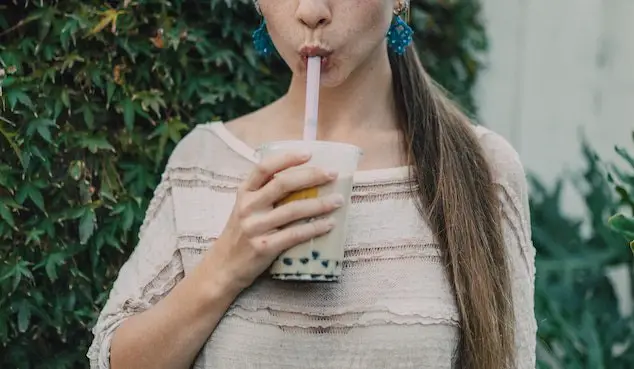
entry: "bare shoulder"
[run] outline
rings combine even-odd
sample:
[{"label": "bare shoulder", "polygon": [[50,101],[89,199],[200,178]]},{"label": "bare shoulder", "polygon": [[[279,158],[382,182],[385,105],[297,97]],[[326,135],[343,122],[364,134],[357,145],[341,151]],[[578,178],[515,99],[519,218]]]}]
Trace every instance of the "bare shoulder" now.
[{"label": "bare shoulder", "polygon": [[237,118],[225,123],[225,126],[231,134],[252,148],[260,147],[263,143],[280,139],[290,139],[288,126],[285,125],[284,112],[276,102],[273,103],[246,115]]},{"label": "bare shoulder", "polygon": [[514,147],[501,135],[488,128],[479,125],[474,127],[474,131],[491,167],[493,178],[495,182],[511,189],[518,195],[523,195],[527,190],[526,177],[525,170],[521,161],[520,156]]},{"label": "bare shoulder", "polygon": [[226,122],[224,124],[228,131],[245,142],[250,141],[250,135],[254,135],[254,131],[258,129],[257,121],[261,120],[262,113],[260,111],[256,111],[236,118]]}]

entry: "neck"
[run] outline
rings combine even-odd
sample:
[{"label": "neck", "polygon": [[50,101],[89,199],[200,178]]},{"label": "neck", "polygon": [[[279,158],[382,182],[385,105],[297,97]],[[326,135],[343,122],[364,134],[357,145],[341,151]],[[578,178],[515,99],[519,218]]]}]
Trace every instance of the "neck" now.
[{"label": "neck", "polygon": [[[394,104],[392,88],[392,75],[388,57],[386,53],[378,47],[376,56],[369,57],[368,61],[359,66],[343,83],[335,87],[321,87],[319,99],[318,138],[324,140],[340,139],[353,136],[360,130],[367,131],[376,131],[393,130],[396,126],[396,114]],[[294,127],[299,133],[303,129],[306,82],[303,76],[293,76],[287,94],[279,101],[291,120],[298,123]]]}]

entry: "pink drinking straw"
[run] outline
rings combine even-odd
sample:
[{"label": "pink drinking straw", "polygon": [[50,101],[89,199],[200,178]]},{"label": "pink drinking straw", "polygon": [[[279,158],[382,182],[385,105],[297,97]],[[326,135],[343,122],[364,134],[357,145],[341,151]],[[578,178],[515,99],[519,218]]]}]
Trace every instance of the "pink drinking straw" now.
[{"label": "pink drinking straw", "polygon": [[321,63],[321,57],[308,57],[307,74],[306,98],[304,130],[303,135],[304,140],[316,140],[317,132],[318,113],[319,91]]}]

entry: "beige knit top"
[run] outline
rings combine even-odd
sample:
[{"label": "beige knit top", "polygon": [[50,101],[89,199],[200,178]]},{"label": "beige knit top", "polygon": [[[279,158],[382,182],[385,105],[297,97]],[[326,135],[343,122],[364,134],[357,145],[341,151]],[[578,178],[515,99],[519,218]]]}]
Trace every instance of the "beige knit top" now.
[{"label": "beige knit top", "polygon": [[[454,297],[440,261],[440,249],[429,227],[419,216],[408,183],[408,167],[355,172],[343,273],[340,283],[307,284],[272,280],[265,274],[237,298],[199,353],[192,368],[219,369],[235,368],[290,369],[398,368],[435,369],[452,368],[452,359],[457,343],[460,321]],[[254,150],[234,136],[220,122],[198,126],[181,141],[172,155],[147,212],[137,248],[121,270],[93,332],[95,337],[88,354],[92,369],[109,369],[109,349],[114,330],[127,318],[150,308],[194,268],[221,233],[232,209],[238,184],[251,170],[256,160]],[[516,319],[517,368],[535,368],[536,323],[534,313],[534,251],[531,241],[525,174],[514,149],[500,136],[479,126],[475,130],[490,160],[503,208],[504,235],[510,260]]]}]

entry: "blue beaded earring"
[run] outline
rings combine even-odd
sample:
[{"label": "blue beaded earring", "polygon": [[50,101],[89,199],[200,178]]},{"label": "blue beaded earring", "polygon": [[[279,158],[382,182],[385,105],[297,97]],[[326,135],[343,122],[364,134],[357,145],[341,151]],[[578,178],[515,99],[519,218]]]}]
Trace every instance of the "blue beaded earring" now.
[{"label": "blue beaded earring", "polygon": [[398,55],[403,55],[408,47],[412,42],[413,40],[412,36],[414,32],[410,26],[403,20],[399,14],[401,12],[397,12],[388,31],[386,36],[388,42],[388,46],[392,51]]},{"label": "blue beaded earring", "polygon": [[268,32],[266,28],[266,22],[264,17],[259,27],[252,33],[253,45],[257,54],[261,56],[267,56],[271,54],[275,49],[272,41]]}]

